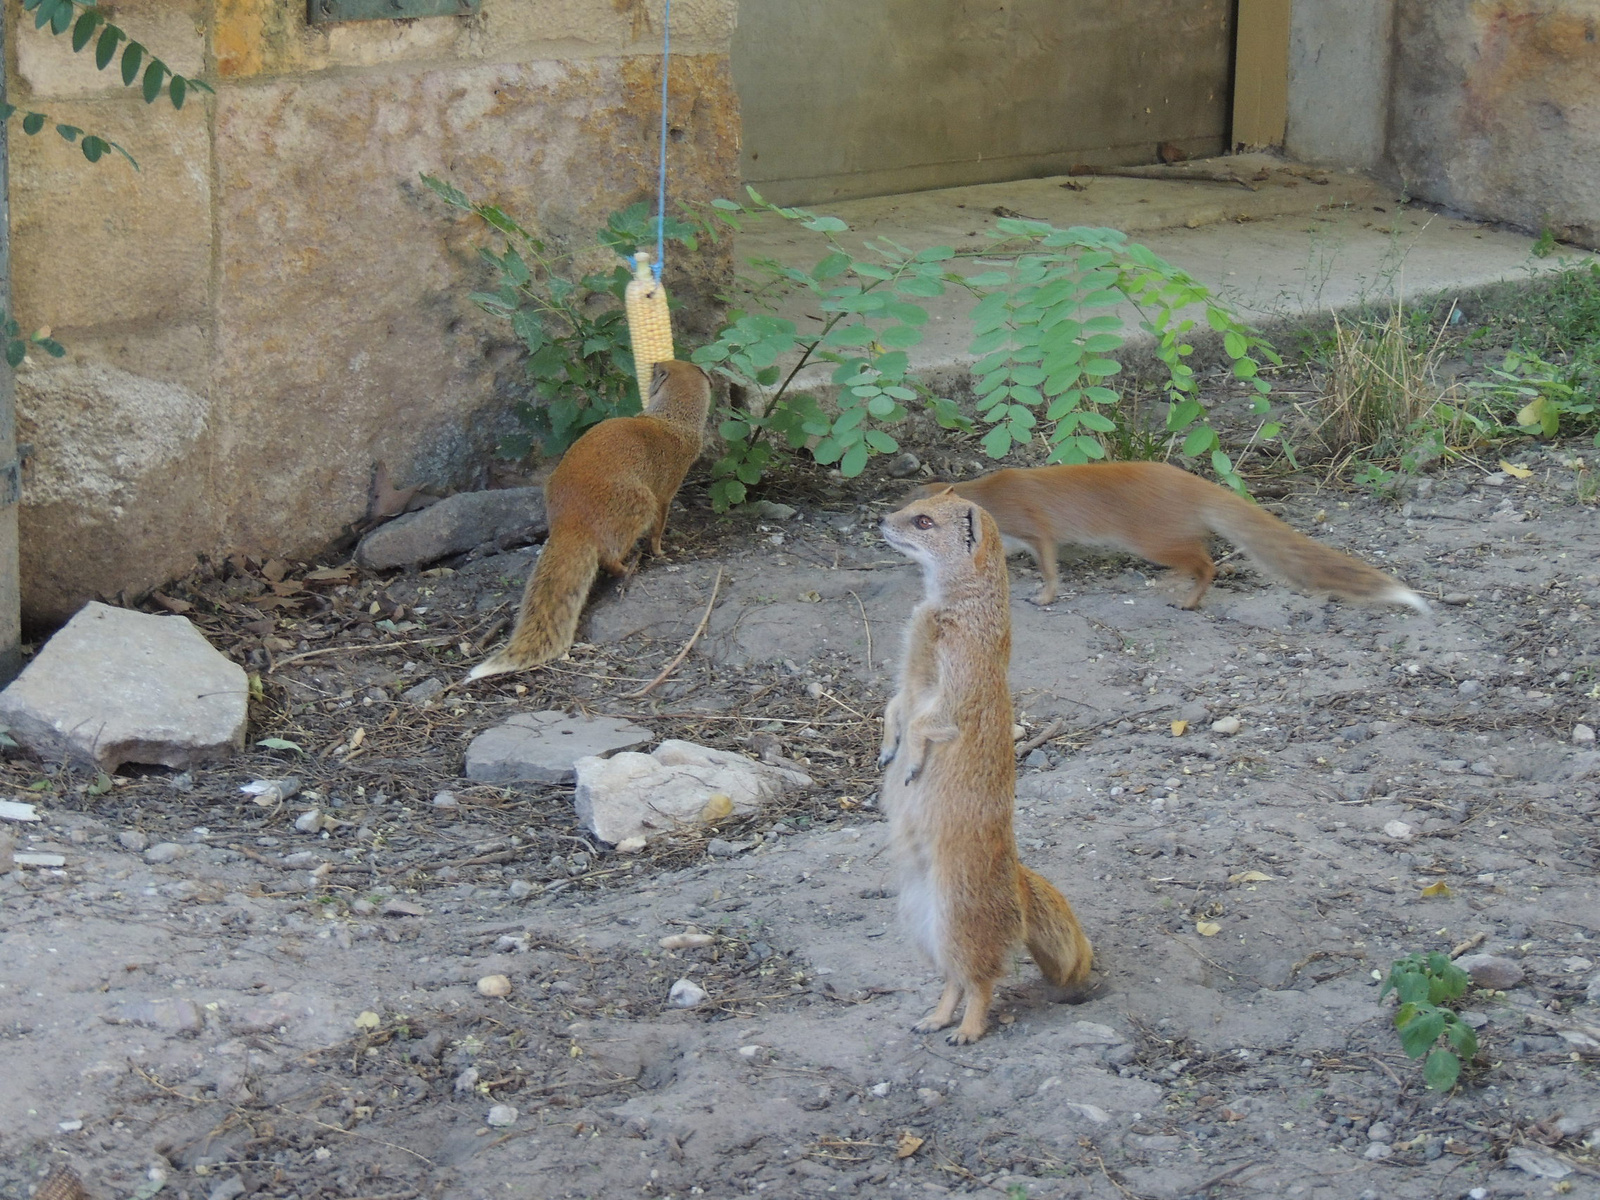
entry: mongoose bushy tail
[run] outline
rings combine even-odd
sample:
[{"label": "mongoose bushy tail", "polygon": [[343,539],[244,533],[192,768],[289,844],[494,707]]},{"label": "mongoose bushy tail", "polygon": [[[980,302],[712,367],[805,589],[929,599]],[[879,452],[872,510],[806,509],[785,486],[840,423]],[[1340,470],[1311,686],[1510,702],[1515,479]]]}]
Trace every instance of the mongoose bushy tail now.
[{"label": "mongoose bushy tail", "polygon": [[1092,948],[1068,902],[1054,886],[1030,869],[1019,864],[1019,883],[1022,891],[1023,941],[1045,979],[1054,986],[1067,987],[1082,983],[1088,977],[1092,962]]},{"label": "mongoose bushy tail", "polygon": [[1242,547],[1266,572],[1306,592],[1330,595],[1355,602],[1401,604],[1425,614],[1430,610],[1424,598],[1388,574],[1356,558],[1311,539],[1263,509],[1219,487],[1217,496],[1204,514],[1212,532]]},{"label": "mongoose bushy tail", "polygon": [[647,407],[640,415],[603,420],[584,433],[556,466],[544,487],[550,533],[527,585],[511,638],[504,649],[471,669],[469,679],[534,668],[560,656],[573,644],[581,612],[600,569],[625,577],[632,569],[630,558],[639,539],[649,534],[651,554],[662,555],[662,538],[672,500],[701,449],[704,423],[710,404],[710,379],[694,364],[673,360],[655,364]]}]

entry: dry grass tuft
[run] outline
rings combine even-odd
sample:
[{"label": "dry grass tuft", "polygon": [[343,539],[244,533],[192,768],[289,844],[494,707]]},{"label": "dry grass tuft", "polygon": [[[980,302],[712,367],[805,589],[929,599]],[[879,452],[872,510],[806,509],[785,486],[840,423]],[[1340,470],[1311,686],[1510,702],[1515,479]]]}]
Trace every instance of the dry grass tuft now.
[{"label": "dry grass tuft", "polygon": [[1439,374],[1448,316],[1430,342],[1419,347],[1410,335],[1401,306],[1396,305],[1382,321],[1346,321],[1334,316],[1334,335],[1314,437],[1340,466],[1357,457],[1372,461],[1394,460],[1416,444],[1424,431],[1439,431],[1446,443],[1452,442],[1462,416],[1454,385],[1441,382]]}]

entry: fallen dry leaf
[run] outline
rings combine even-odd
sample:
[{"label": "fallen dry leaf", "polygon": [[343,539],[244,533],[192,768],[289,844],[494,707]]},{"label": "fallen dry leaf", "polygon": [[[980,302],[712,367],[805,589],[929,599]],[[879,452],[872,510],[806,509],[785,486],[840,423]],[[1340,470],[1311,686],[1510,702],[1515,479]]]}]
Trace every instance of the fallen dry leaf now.
[{"label": "fallen dry leaf", "polygon": [[[1501,469],[1514,478],[1522,479],[1532,477],[1533,470],[1513,464],[1505,460],[1500,460],[1499,465]],[[1517,419],[1520,424],[1531,424],[1536,423],[1531,421],[1525,422],[1521,420],[1523,414],[1519,414]]]},{"label": "fallen dry leaf", "polygon": [[1423,888],[1420,895],[1424,898],[1450,898],[1453,893],[1446,883],[1441,880],[1433,883]]},{"label": "fallen dry leaf", "polygon": [[174,598],[157,591],[151,594],[151,598],[164,608],[175,614],[183,614],[192,610],[193,605],[189,602]]},{"label": "fallen dry leaf", "polygon": [[902,1159],[907,1158],[915,1154],[925,1143],[925,1139],[916,1136],[908,1130],[901,1132],[896,1144],[896,1159]]},{"label": "fallen dry leaf", "polygon": [[1272,881],[1273,877],[1255,870],[1250,870],[1228,876],[1228,883],[1246,883]]},{"label": "fallen dry leaf", "polygon": [[1171,731],[1174,737],[1180,737],[1184,735],[1187,730],[1189,723],[1187,720],[1179,719],[1171,722]]},{"label": "fallen dry leaf", "polygon": [[1196,930],[1201,936],[1208,937],[1214,936],[1220,932],[1221,926],[1217,923],[1203,920],[1196,923]]},{"label": "fallen dry leaf", "polygon": [[379,1015],[375,1012],[368,1010],[362,1012],[355,1018],[354,1023],[358,1029],[377,1029],[381,1023]]},{"label": "fallen dry leaf", "polygon": [[709,822],[722,819],[730,815],[733,811],[733,803],[730,797],[723,793],[713,793],[708,798],[701,811],[700,817],[702,821]]}]

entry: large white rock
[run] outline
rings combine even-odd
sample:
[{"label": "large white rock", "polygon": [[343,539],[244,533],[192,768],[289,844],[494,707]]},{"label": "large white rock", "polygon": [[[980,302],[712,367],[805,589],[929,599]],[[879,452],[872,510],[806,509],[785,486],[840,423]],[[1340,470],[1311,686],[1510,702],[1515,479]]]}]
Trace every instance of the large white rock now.
[{"label": "large white rock", "polygon": [[588,757],[577,760],[575,810],[581,823],[603,841],[614,844],[630,838],[649,837],[698,822],[712,796],[722,794],[731,800],[733,813],[748,813],[786,789],[811,787],[812,779],[803,773],[681,740],[666,740],[651,754],[624,752],[608,758]]},{"label": "large white rock", "polygon": [[91,601],[41,649],[27,669],[0,694],[0,717],[18,743],[46,759],[68,758],[109,773],[125,762],[164,765],[183,770],[242,750],[247,722],[248,684],[244,670],[217,652],[185,617],[148,615]]}]

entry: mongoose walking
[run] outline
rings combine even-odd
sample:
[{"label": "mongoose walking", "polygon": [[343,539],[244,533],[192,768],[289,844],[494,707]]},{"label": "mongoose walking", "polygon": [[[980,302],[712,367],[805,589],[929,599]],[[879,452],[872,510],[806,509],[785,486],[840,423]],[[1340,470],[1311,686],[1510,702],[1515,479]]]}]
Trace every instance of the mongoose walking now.
[{"label": "mongoose walking", "polygon": [[655,364],[646,409],[638,416],[609,418],[591,427],[569,449],[548,478],[544,491],[549,523],[548,538],[528,582],[511,638],[503,649],[471,670],[470,679],[533,668],[558,657],[572,645],[581,612],[600,569],[625,577],[637,560],[626,561],[641,537],[649,534],[651,554],[662,555],[662,538],[672,500],[700,451],[711,396],[709,376],[689,362],[670,360]]},{"label": "mongoose walking", "polygon": [[1216,573],[1205,539],[1215,533],[1245,550],[1266,572],[1305,592],[1329,594],[1356,602],[1401,604],[1427,614],[1427,601],[1389,575],[1357,559],[1313,541],[1259,507],[1224,488],[1171,465],[1154,462],[1119,462],[1003,469],[969,482],[922,484],[925,496],[949,485],[993,514],[1009,551],[1028,550],[1038,562],[1043,584],[1032,602],[1044,605],[1056,599],[1058,547],[1070,544],[1110,548],[1191,574],[1195,584],[1182,608],[1197,609]]},{"label": "mongoose walking", "polygon": [[926,1033],[950,1026],[962,998],[967,1002],[959,1027],[946,1040],[965,1044],[983,1036],[993,988],[1017,943],[1024,943],[1048,981],[1060,987],[1079,984],[1088,976],[1093,952],[1068,903],[1053,886],[1019,863],[1012,822],[1015,781],[1013,712],[1007,678],[1011,640],[1008,579],[1003,545],[993,517],[948,488],[889,515],[880,527],[887,541],[923,567],[926,591],[908,626],[899,690],[886,708],[880,765],[888,766],[880,795],[900,876],[900,915],[918,944],[944,975],[946,986],[935,1010],[914,1028]]}]

